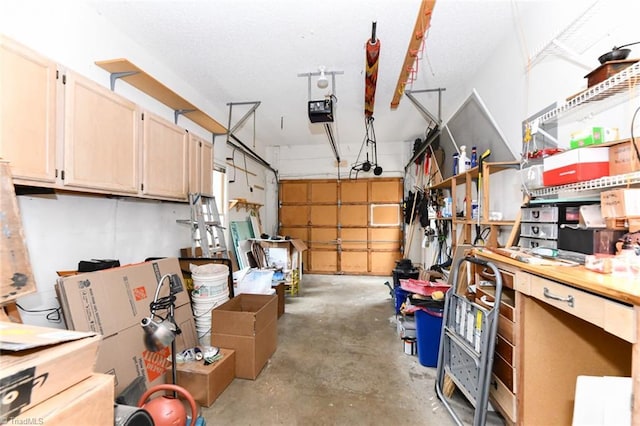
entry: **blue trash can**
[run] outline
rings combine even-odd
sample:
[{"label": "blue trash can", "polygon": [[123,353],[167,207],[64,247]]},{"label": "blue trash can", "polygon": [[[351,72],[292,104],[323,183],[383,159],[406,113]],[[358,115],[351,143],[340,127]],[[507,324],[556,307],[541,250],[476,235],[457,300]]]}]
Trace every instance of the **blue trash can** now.
[{"label": "blue trash can", "polygon": [[443,309],[431,309],[425,310],[420,309],[415,312],[416,324],[416,331],[418,355],[420,364],[427,367],[437,367],[438,354],[443,320]]},{"label": "blue trash can", "polygon": [[395,298],[395,310],[396,314],[400,313],[400,308],[405,301],[407,297],[410,293],[404,290],[399,286],[394,288]]}]

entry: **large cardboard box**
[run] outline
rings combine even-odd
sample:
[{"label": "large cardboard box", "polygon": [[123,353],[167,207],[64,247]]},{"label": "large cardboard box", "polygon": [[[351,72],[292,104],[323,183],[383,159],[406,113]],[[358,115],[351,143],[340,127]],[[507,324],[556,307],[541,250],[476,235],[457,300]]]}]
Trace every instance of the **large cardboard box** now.
[{"label": "large cardboard box", "polygon": [[101,337],[92,332],[79,332],[5,322],[0,322],[0,423],[43,401],[85,379],[93,373],[97,350]]},{"label": "large cardboard box", "polygon": [[275,289],[278,301],[278,318],[280,318],[285,312],[285,286],[284,282],[279,282],[281,283],[274,284],[271,286]]},{"label": "large cardboard box", "polygon": [[288,264],[284,267],[287,269],[298,269],[301,267],[303,250],[304,251],[308,249],[307,245],[300,239],[277,240],[265,239],[254,239],[254,241],[258,241],[261,246],[267,250],[267,257],[268,255],[268,250],[273,248],[280,249],[287,249],[288,253]]},{"label": "large cardboard box", "polygon": [[113,377],[105,374],[93,374],[88,378],[63,391],[28,410],[11,420],[10,424],[60,426],[75,425],[114,425],[114,396]]},{"label": "large cardboard box", "polygon": [[[219,397],[233,380],[235,376],[235,351],[230,349],[221,348],[220,351],[222,358],[210,365],[204,365],[204,361],[192,362],[188,362],[178,365],[176,369],[177,375],[177,384],[187,390],[199,404],[208,407]],[[167,372],[167,383],[171,380],[171,372]]]},{"label": "large cardboard box", "polygon": [[640,216],[640,189],[617,189],[602,191],[600,195],[601,199],[601,213],[603,218],[612,218],[635,217]]},{"label": "large cardboard box", "polygon": [[543,181],[545,186],[554,186],[585,181],[598,178],[609,175],[609,147],[588,147],[584,148],[579,148],[567,151],[543,158]]},{"label": "large cardboard box", "polygon": [[[137,324],[145,317],[149,315],[149,305],[153,300],[159,280],[166,274],[175,274],[180,279],[172,283],[176,297],[175,306],[177,307],[187,304],[190,300],[182,281],[182,275],[178,261],[175,257],[116,268],[71,276],[58,279],[57,288],[68,329],[87,331],[95,331],[106,337]],[[164,279],[159,297],[167,296],[170,290],[169,279]]]},{"label": "large cardboard box", "polygon": [[240,294],[212,310],[212,327],[211,344],[223,348],[234,349],[236,353],[236,377],[250,379],[255,379],[276,349],[277,345],[277,295]]},{"label": "large cardboard box", "polygon": [[[610,175],[619,175],[639,171],[640,169],[640,161],[638,158],[635,148],[631,145],[631,141],[629,140],[625,142],[611,146],[609,152],[609,163]],[[636,145],[640,150],[640,139],[636,139]]]},{"label": "large cardboard box", "polygon": [[[150,352],[144,347],[143,331],[140,325],[136,324],[104,339],[101,344],[98,353],[95,370],[96,372],[112,374],[115,378],[115,386],[116,394],[120,393],[138,377],[143,377],[147,388],[164,382],[166,370],[170,370],[171,365],[169,361],[171,353],[168,347],[159,352]],[[180,335],[176,336],[176,352],[197,346],[197,339],[194,320],[191,310],[191,306],[187,304],[176,309],[175,319],[182,332]]]}]

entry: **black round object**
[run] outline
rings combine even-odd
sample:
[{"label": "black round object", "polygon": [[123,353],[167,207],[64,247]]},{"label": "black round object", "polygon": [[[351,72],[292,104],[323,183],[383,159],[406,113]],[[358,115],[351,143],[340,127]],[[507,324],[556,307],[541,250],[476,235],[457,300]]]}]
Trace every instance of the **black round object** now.
[{"label": "black round object", "polygon": [[376,166],[374,169],[374,175],[378,176],[382,174],[383,170],[381,166]]},{"label": "black round object", "polygon": [[361,167],[362,167],[362,171],[366,172],[370,171],[371,167],[371,163],[368,161],[367,161],[363,163]]},{"label": "black round object", "polygon": [[629,49],[614,48],[611,51],[601,55],[598,59],[601,64],[603,64],[609,61],[619,60],[623,60],[627,58],[631,50]]}]

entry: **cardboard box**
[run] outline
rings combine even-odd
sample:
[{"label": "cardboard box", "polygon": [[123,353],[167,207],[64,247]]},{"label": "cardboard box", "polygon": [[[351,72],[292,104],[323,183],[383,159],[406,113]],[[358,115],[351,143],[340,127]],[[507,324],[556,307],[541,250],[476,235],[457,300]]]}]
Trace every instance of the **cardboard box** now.
[{"label": "cardboard box", "polygon": [[571,134],[570,147],[573,149],[592,145],[596,145],[617,140],[619,133],[617,128],[593,127],[581,131],[575,132]]},{"label": "cardboard box", "polygon": [[258,241],[262,247],[268,250],[270,248],[286,248],[288,251],[289,262],[284,269],[297,269],[301,266],[302,258],[302,252],[308,249],[307,245],[300,239],[279,240],[261,239],[254,239],[251,241]]},{"label": "cardboard box", "polygon": [[250,379],[255,379],[276,349],[277,345],[277,295],[240,294],[212,310],[212,326],[211,345],[223,348],[234,349],[236,353],[236,377]]},{"label": "cardboard box", "polygon": [[33,326],[15,323],[0,322],[0,392],[2,403],[0,413],[0,423],[43,401],[85,379],[92,374],[101,337],[93,333],[80,332]]},{"label": "cardboard box", "polygon": [[38,425],[43,424],[48,426],[65,425],[114,425],[114,396],[113,377],[105,374],[93,374],[88,378],[67,389],[47,400],[22,413],[17,417],[11,420],[9,424],[23,424]]},{"label": "cardboard box", "polygon": [[279,318],[284,314],[285,310],[285,286],[284,282],[280,282],[280,283],[272,285],[272,286],[276,291],[277,298],[278,302],[278,308],[277,313],[278,311],[277,317]]},{"label": "cardboard box", "polygon": [[612,190],[602,191],[600,195],[601,199],[601,213],[603,218],[634,217],[640,216],[640,189],[614,189]]},{"label": "cardboard box", "polygon": [[[58,294],[68,329],[87,331],[95,331],[106,337],[137,324],[145,317],[149,315],[149,305],[153,300],[159,279],[166,274],[175,274],[181,279],[173,285],[176,298],[175,307],[188,304],[190,300],[182,282],[182,275],[178,260],[174,258],[166,258],[149,262],[66,277],[58,279],[57,286]],[[169,279],[164,279],[159,298],[169,295]]]},{"label": "cardboard box", "polygon": [[[140,325],[136,324],[104,339],[99,347],[95,370],[96,372],[112,374],[115,378],[115,386],[116,394],[120,394],[124,389],[138,377],[143,377],[147,388],[159,384],[165,383],[164,379],[166,371],[170,369],[171,365],[169,361],[171,353],[168,347],[157,353],[148,351],[144,346],[143,331]],[[177,352],[197,346],[197,339],[194,321],[190,305],[184,305],[176,309],[175,316],[176,322],[182,331],[180,335],[176,336],[176,348]]]},{"label": "cardboard box", "polygon": [[5,161],[0,161],[0,190],[2,194],[0,198],[0,225],[3,231],[0,235],[0,303],[4,304],[14,300],[19,297],[37,291],[33,275],[19,209],[17,201],[9,163]]},{"label": "cardboard box", "polygon": [[[199,404],[208,407],[219,397],[233,380],[235,376],[235,351],[230,349],[221,348],[220,351],[223,357],[211,365],[204,365],[204,361],[182,363],[177,366],[177,384],[187,390]],[[167,382],[171,382],[171,375],[169,371],[167,374]]]},{"label": "cardboard box", "polygon": [[[635,172],[640,170],[640,163],[635,149],[631,144],[631,139],[625,142],[611,146],[609,152],[609,167],[610,175],[620,175],[628,173]],[[640,151],[640,139],[636,137],[636,145]]]},{"label": "cardboard box", "polygon": [[580,182],[594,179],[609,175],[609,147],[589,147],[585,148],[579,148],[567,151],[543,158],[543,181],[545,186],[553,186]]}]

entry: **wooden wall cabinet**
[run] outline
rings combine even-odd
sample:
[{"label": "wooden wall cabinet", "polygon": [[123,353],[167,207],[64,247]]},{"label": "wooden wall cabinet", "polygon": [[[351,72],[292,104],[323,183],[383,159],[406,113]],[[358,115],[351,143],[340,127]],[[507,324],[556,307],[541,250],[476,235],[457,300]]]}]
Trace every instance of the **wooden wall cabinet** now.
[{"label": "wooden wall cabinet", "polygon": [[138,193],[139,129],[140,115],[137,105],[90,80],[71,72],[66,72],[64,120],[64,173],[62,177],[65,187],[103,191],[118,194],[134,195]]},{"label": "wooden wall cabinet", "polygon": [[185,130],[164,119],[149,112],[145,111],[143,115],[142,146],[142,171],[143,177],[141,187],[141,191],[144,196],[150,196],[156,198],[180,200],[181,201],[187,200],[188,192],[188,135]]},{"label": "wooden wall cabinet", "polygon": [[57,116],[56,101],[61,100],[57,64],[24,47],[0,35],[0,157],[10,162],[14,181],[28,180],[47,186],[52,186],[56,181],[56,130]]},{"label": "wooden wall cabinet", "polygon": [[189,133],[189,193],[199,193],[207,197],[213,197],[213,179],[212,175],[213,167],[213,144],[196,135]]}]

